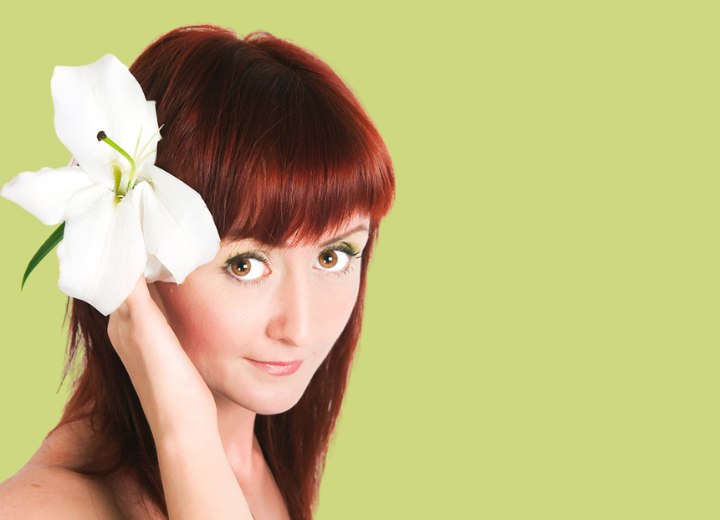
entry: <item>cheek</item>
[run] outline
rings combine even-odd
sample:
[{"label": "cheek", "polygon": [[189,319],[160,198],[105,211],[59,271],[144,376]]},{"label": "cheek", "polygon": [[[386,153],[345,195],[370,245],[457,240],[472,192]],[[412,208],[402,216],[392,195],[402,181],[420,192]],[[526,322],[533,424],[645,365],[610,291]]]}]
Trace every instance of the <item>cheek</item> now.
[{"label": "cheek", "polygon": [[234,301],[215,291],[197,291],[189,284],[160,290],[165,315],[184,349],[196,364],[201,364],[204,357],[221,353],[234,344],[243,343],[243,338],[251,338],[253,334],[250,324],[258,323],[257,308],[252,306],[225,304]]},{"label": "cheek", "polygon": [[[239,297],[236,290],[229,292],[221,286],[211,287],[209,283],[195,284],[187,282],[179,286],[172,284],[157,284],[163,310],[184,349],[199,368],[227,358],[249,355],[260,355],[260,350],[271,342],[265,335],[269,320],[277,319],[277,302],[273,300],[272,291],[259,292],[251,296]],[[345,328],[356,303],[359,286],[359,277],[352,280],[326,281],[317,285],[312,298],[306,302],[312,306],[312,332],[307,344],[318,364],[325,358]]]},{"label": "cheek", "polygon": [[355,281],[357,282],[343,287],[339,290],[336,288],[327,289],[329,293],[335,295],[329,299],[326,292],[323,298],[318,298],[316,305],[316,326],[324,331],[323,336],[327,339],[324,343],[324,356],[328,353],[345,328],[356,304],[359,285],[359,281]]},{"label": "cheek", "polygon": [[328,314],[330,320],[338,326],[341,332],[345,327],[357,300],[357,289],[355,286],[353,290],[344,292],[337,302],[337,304],[332,306]]}]

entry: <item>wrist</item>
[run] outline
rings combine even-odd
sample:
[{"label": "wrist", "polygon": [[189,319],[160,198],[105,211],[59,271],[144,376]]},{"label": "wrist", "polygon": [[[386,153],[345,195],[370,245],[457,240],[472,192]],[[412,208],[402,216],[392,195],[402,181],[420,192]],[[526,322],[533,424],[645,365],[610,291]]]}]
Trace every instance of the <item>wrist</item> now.
[{"label": "wrist", "polygon": [[212,425],[196,423],[182,425],[178,423],[158,427],[157,430],[153,430],[153,437],[155,440],[158,456],[164,455],[175,457],[188,453],[193,453],[198,450],[206,451],[215,446],[224,451],[222,447],[222,442],[216,422]]}]

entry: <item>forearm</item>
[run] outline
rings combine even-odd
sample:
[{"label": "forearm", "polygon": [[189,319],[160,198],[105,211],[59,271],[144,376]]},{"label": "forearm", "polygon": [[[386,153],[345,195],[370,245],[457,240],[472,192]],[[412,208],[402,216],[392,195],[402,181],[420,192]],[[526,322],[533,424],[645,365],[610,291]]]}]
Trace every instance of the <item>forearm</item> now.
[{"label": "forearm", "polygon": [[228,461],[218,432],[204,427],[198,427],[179,435],[167,436],[157,442],[158,457],[165,496],[170,520],[196,520],[200,518],[211,518],[215,520],[252,520],[250,509]]},{"label": "forearm", "polygon": [[161,476],[170,520],[194,520],[206,518],[216,520],[252,520],[252,515],[225,453],[218,429],[216,404],[210,390],[185,352],[159,309],[151,298],[143,278],[124,304],[109,319],[108,334],[127,370],[147,418],[156,446]]}]

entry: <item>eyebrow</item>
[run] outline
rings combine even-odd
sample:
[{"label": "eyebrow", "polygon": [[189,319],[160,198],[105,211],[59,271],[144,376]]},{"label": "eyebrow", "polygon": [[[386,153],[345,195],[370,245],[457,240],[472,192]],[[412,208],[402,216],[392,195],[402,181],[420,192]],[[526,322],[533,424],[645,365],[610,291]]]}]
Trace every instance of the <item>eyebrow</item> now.
[{"label": "eyebrow", "polygon": [[363,224],[361,224],[352,229],[347,231],[340,235],[335,237],[332,239],[320,245],[320,247],[325,247],[334,243],[345,237],[353,234],[357,232],[362,230],[367,232],[369,231],[368,227]]},{"label": "eyebrow", "polygon": [[[337,242],[342,239],[359,231],[369,232],[368,226],[364,224],[361,224],[349,230],[348,230],[326,242],[322,243],[319,247],[325,247]],[[233,239],[229,241],[233,242],[237,242],[245,240],[251,240],[263,245],[264,246],[270,245],[259,240],[248,237],[244,238],[239,238]]]}]

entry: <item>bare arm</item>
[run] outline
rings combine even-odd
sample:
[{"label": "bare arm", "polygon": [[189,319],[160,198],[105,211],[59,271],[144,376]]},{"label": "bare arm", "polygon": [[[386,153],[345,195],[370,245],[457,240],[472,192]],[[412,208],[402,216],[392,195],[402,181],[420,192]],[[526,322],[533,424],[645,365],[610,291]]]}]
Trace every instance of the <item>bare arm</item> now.
[{"label": "bare arm", "polygon": [[130,376],[150,425],[157,449],[161,475],[170,519],[179,520],[203,518],[252,520],[248,505],[225,454],[217,426],[217,412],[211,392],[180,344],[164,316],[151,297],[145,280],[141,278],[133,292],[122,306],[109,317],[108,334]]}]

